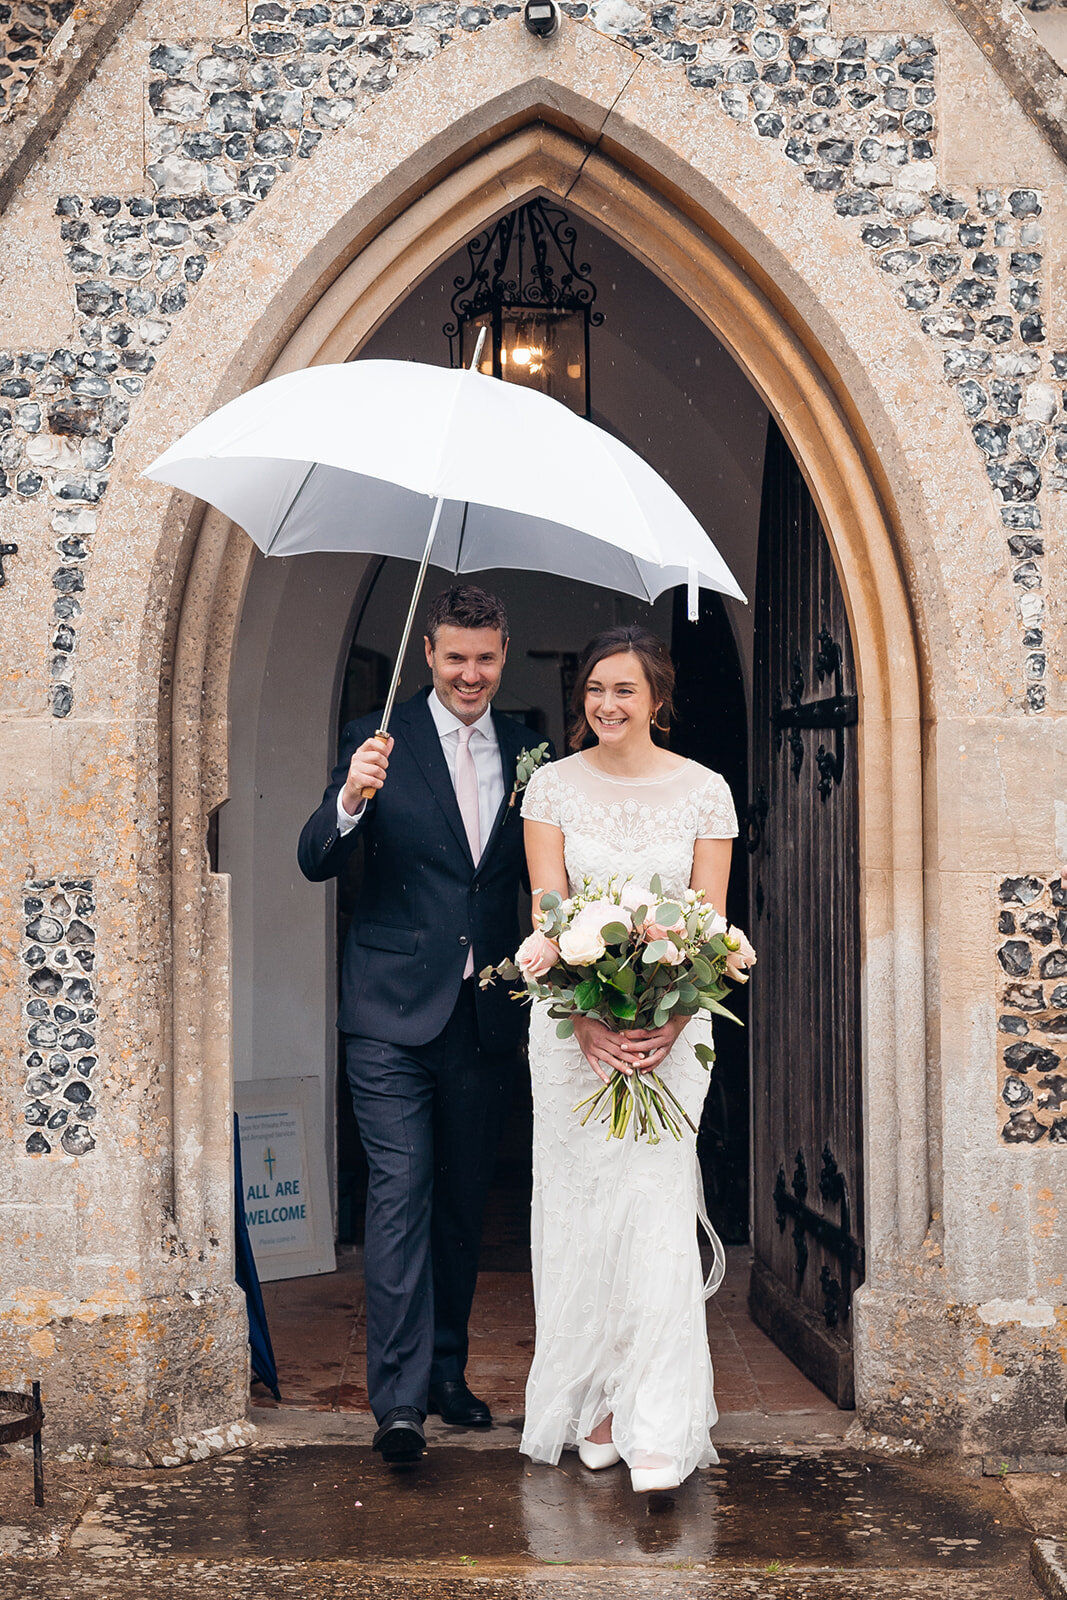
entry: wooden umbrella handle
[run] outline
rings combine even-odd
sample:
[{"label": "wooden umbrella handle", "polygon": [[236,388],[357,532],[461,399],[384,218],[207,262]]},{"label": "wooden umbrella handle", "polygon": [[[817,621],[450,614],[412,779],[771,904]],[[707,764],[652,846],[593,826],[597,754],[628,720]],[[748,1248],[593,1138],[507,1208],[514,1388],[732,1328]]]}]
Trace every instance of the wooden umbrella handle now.
[{"label": "wooden umbrella handle", "polygon": [[[385,729],[379,727],[374,736],[384,747],[388,746],[389,735]],[[366,801],[373,798],[378,791],[372,787],[365,787],[361,792],[361,799]]]}]

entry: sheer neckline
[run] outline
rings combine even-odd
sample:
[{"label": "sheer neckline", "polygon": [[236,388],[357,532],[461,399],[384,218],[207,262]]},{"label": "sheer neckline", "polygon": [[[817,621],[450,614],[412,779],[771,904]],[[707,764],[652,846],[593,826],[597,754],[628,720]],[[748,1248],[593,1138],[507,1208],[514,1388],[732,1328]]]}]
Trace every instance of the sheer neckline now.
[{"label": "sheer neckline", "polygon": [[690,766],[698,765],[689,758],[685,758],[681,765],[662,775],[644,780],[640,779],[609,775],[599,770],[586,759],[584,752],[579,751],[575,753],[577,762],[594,777],[607,783],[630,787],[648,787],[665,784],[675,779]]}]

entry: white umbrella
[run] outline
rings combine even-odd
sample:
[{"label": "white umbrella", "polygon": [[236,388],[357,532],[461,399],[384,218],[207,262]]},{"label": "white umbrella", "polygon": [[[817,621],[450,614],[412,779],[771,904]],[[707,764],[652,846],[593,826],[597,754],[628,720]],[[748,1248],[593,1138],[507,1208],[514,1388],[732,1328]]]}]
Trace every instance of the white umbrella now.
[{"label": "white umbrella", "polygon": [[145,476],[190,492],[232,517],[268,556],[323,551],[380,553],[420,560],[420,570],[382,722],[386,730],[427,562],[457,574],[496,568],[538,569],[653,600],[666,589],[685,582],[693,617],[699,585],[745,600],[722,557],[681,499],[641,457],[608,434],[542,393],[477,372],[478,351],[470,369],[456,370],[409,362],[370,360],[312,367],[281,376],[246,392],[199,423],[146,469]]}]

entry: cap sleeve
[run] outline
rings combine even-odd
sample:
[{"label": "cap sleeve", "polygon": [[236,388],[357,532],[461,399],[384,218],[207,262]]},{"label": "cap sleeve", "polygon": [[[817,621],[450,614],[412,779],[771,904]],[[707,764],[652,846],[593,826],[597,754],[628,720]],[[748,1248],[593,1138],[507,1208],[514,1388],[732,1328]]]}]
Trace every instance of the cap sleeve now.
[{"label": "cap sleeve", "polygon": [[538,768],[532,775],[523,793],[522,802],[522,815],[524,819],[560,826],[559,788],[554,765],[550,763]]},{"label": "cap sleeve", "polygon": [[702,838],[719,838],[724,839],[736,837],[739,831],[736,813],[730,789],[721,775],[711,772],[700,796],[700,814],[697,837]]}]

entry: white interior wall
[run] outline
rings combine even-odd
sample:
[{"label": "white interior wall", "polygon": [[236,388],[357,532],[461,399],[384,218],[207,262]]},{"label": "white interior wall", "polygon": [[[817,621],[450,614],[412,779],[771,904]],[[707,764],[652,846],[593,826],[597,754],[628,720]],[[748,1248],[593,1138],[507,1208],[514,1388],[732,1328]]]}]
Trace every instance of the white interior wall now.
[{"label": "white interior wall", "polygon": [[296,844],[302,824],[318,802],[336,754],[335,713],[339,658],[348,634],[351,612],[366,568],[366,557],[322,556],[255,561],[244,604],[231,689],[230,797],[219,814],[219,868],[232,878],[234,1046],[235,1076],[239,1079],[321,1074],[332,1081],[334,1050],[333,892],[305,882],[296,863]]}]

